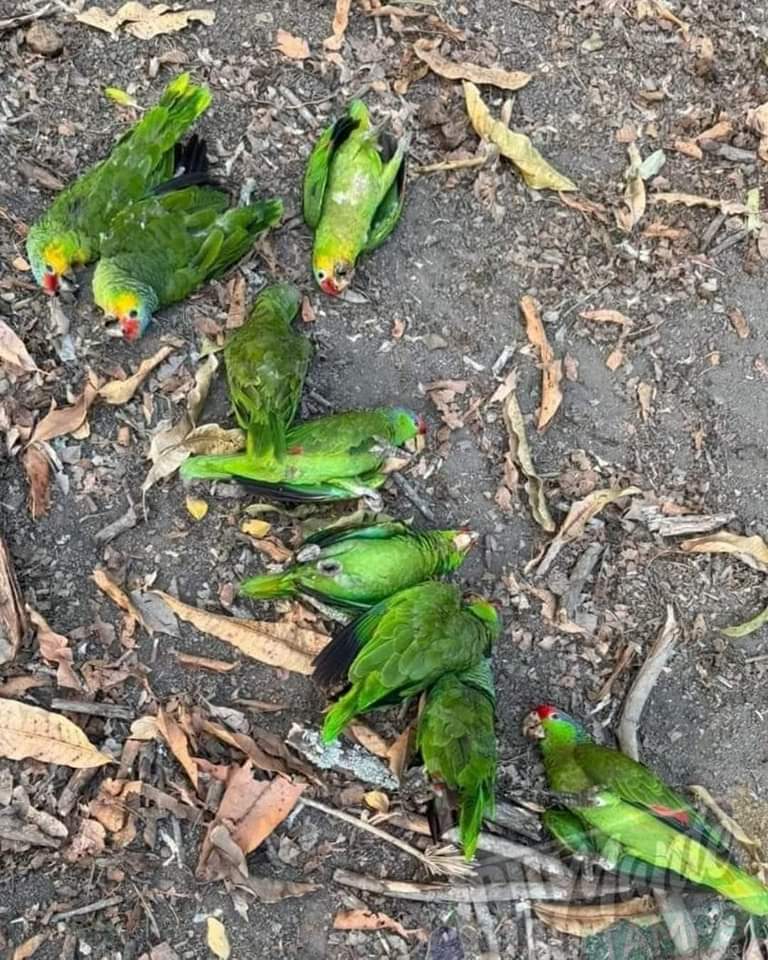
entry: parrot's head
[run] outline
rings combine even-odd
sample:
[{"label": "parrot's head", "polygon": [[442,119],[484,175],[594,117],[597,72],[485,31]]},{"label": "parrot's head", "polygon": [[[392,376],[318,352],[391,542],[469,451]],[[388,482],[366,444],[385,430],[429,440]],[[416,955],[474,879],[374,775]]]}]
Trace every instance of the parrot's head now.
[{"label": "parrot's head", "polygon": [[580,742],[590,742],[591,738],[583,726],[575,719],[563,711],[551,705],[540,705],[525,717],[523,725],[523,733],[532,739],[542,740],[550,744],[570,744]]},{"label": "parrot's head", "polygon": [[72,269],[72,257],[68,254],[65,242],[51,241],[41,236],[32,227],[27,240],[27,251],[31,269],[37,283],[49,295],[54,296],[59,294],[63,288],[67,288],[74,276]]},{"label": "parrot's head", "polygon": [[482,621],[484,625],[492,631],[494,638],[499,635],[501,628],[501,619],[498,611],[496,607],[493,603],[482,597],[476,596],[468,596],[465,601],[467,610],[475,617]]},{"label": "parrot's head", "polygon": [[401,446],[418,435],[425,435],[428,430],[424,418],[405,408],[392,408],[389,412],[389,417],[392,427],[392,440],[395,445]]},{"label": "parrot's head", "polygon": [[467,527],[457,530],[447,531],[445,535],[451,544],[459,559],[463,560],[467,553],[472,549],[479,539],[479,534]]},{"label": "parrot's head", "polygon": [[135,341],[143,335],[152,319],[152,305],[148,304],[139,292],[132,291],[123,291],[114,295],[110,303],[104,308],[108,318],[114,319],[119,323],[124,339],[131,341]]},{"label": "parrot's head", "polygon": [[354,262],[337,257],[321,254],[315,254],[313,258],[313,269],[316,280],[321,289],[328,295],[335,296],[341,295],[351,282],[354,274]]}]

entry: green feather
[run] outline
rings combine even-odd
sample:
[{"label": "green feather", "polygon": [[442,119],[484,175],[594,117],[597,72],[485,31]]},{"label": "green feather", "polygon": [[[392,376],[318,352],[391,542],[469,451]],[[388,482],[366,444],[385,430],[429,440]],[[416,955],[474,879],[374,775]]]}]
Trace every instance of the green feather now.
[{"label": "green feather", "polygon": [[319,683],[330,683],[346,673],[351,686],[327,714],[322,736],[327,743],[335,738],[352,717],[384,703],[404,699],[429,687],[444,673],[466,669],[488,652],[498,633],[499,626],[481,622],[462,601],[460,591],[455,587],[434,580],[406,589],[380,602],[342,631],[315,659],[315,676]]},{"label": "green feather", "polygon": [[295,286],[285,283],[267,287],[256,300],[245,323],[230,335],[225,345],[224,356],[230,397],[238,423],[248,434],[248,453],[254,457],[282,459],[286,450],[285,434],[296,414],[311,355],[311,346],[307,338],[293,329],[292,323],[298,312],[301,295]]},{"label": "green feather", "polygon": [[315,534],[298,553],[298,562],[283,574],[252,577],[241,584],[241,594],[260,599],[275,596],[306,595],[345,609],[365,609],[402,589],[451,572],[461,565],[473,540],[472,536],[457,530],[416,532],[399,523],[383,523],[376,525]]},{"label": "green feather", "polygon": [[30,230],[27,241],[28,256],[36,279],[40,284],[45,271],[46,253],[52,246],[58,249],[69,267],[90,262],[100,254],[102,238],[116,214],[129,203],[141,199],[174,173],[175,146],[186,131],[209,106],[212,96],[207,88],[193,84],[188,74],[181,74],[168,84],[158,104],[147,112],[115,145],[107,158],[93,167],[58,195],[45,214]]}]

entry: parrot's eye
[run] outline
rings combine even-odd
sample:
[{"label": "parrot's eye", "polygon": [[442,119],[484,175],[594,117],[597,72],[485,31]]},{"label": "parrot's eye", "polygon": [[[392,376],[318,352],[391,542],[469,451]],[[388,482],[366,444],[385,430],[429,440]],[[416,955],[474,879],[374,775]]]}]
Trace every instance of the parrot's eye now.
[{"label": "parrot's eye", "polygon": [[329,576],[333,576],[341,572],[341,566],[337,561],[331,560],[323,560],[318,563],[317,567],[319,572]]},{"label": "parrot's eye", "polygon": [[318,280],[323,281],[326,277],[326,275],[324,271],[320,270],[318,271],[317,272],[317,276]]},{"label": "parrot's eye", "polygon": [[128,315],[130,319],[137,319],[138,317],[138,310],[134,309],[130,311]]}]

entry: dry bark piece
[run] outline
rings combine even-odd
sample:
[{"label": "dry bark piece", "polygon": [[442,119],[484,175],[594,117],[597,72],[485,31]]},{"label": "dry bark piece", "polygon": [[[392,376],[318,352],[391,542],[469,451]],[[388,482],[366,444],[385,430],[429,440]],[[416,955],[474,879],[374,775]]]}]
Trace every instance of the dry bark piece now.
[{"label": "dry bark piece", "polygon": [[152,591],[168,605],[175,614],[198,629],[236,647],[247,656],[267,664],[308,675],[313,672],[313,659],[328,642],[329,638],[323,634],[288,621],[252,621],[214,614],[189,605],[161,591]]},{"label": "dry bark piece", "polygon": [[0,665],[13,660],[18,652],[27,629],[27,621],[22,598],[11,557],[4,539],[0,535]]},{"label": "dry bark piece", "polygon": [[434,48],[432,40],[421,38],[415,42],[413,49],[417,57],[429,66],[433,73],[450,80],[464,80],[479,84],[488,84],[505,90],[514,91],[526,86],[532,78],[530,74],[520,71],[509,71],[499,68],[486,68],[472,63],[451,61],[440,55]]},{"label": "dry bark piece", "polygon": [[112,758],[100,752],[93,746],[80,728],[64,717],[38,707],[12,700],[0,700],[0,756],[8,759],[19,760],[31,758],[44,762],[79,768],[96,767],[111,762]]}]

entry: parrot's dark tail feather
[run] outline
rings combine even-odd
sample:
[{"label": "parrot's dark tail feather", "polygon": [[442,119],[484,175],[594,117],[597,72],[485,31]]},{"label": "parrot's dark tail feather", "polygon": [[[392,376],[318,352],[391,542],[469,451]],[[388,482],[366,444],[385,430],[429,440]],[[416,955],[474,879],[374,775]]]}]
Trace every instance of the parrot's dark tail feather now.
[{"label": "parrot's dark tail feather", "polygon": [[211,175],[209,171],[209,164],[206,141],[194,133],[186,142],[175,144],[174,169],[174,177],[158,185],[153,192],[156,196],[191,186],[208,186],[224,190],[229,190],[226,184]]},{"label": "parrot's dark tail feather", "polygon": [[348,115],[344,115],[335,122],[331,136],[332,140],[332,144],[331,148],[333,152],[340,147],[349,137],[354,130],[358,127],[359,123],[356,119]]},{"label": "parrot's dark tail feather", "polygon": [[331,487],[320,485],[315,487],[305,486],[292,486],[287,484],[271,483],[257,480],[237,475],[232,475],[233,480],[257,494],[264,495],[277,502],[300,503],[307,503],[322,502],[341,499],[349,499],[352,495],[343,491],[337,491]]},{"label": "parrot's dark tail feather", "polygon": [[332,687],[344,680],[349,668],[359,651],[359,644],[355,630],[355,620],[342,630],[313,660],[315,682],[324,687]]}]

